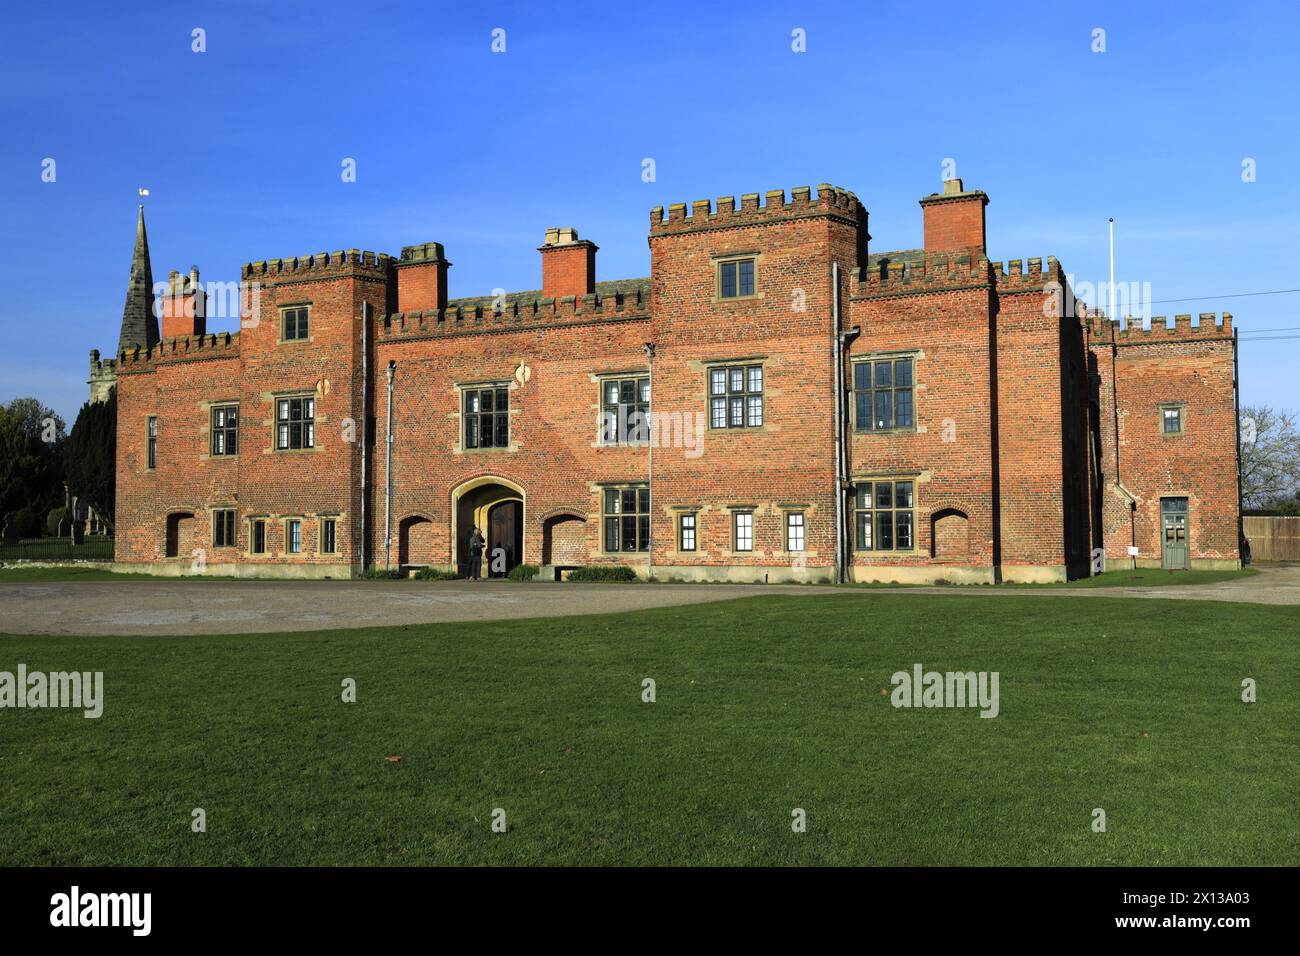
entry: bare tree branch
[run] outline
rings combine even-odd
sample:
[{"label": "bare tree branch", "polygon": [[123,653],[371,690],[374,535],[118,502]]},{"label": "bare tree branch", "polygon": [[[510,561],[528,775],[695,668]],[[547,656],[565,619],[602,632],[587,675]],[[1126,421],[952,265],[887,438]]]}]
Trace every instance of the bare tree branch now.
[{"label": "bare tree branch", "polygon": [[1241,411],[1241,477],[1243,502],[1247,507],[1260,508],[1279,498],[1293,498],[1300,489],[1300,432],[1297,428],[1295,413],[1264,406],[1250,406]]}]

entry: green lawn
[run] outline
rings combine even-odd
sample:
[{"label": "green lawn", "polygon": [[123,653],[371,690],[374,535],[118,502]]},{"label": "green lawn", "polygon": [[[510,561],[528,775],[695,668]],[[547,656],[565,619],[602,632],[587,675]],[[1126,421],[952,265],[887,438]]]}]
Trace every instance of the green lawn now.
[{"label": "green lawn", "polygon": [[[1211,602],[858,593],[804,597],[762,597],[625,615],[300,634],[167,638],[0,637],[0,670],[104,670],[107,703],[99,721],[68,710],[0,710],[0,864],[1043,864],[1300,865],[1300,650],[1296,609]],[[981,720],[975,710],[895,710],[883,693],[893,671],[929,668],[1000,672],[1000,717]],[[1259,703],[1240,702],[1242,677],[1258,680]],[[357,679],[359,703],[339,701],[343,678]],[[194,807],[207,810],[208,833],[189,830]],[[790,831],[794,807],[807,810],[808,833]],[[1108,814],[1108,833],[1089,829],[1096,806]],[[644,677],[657,681],[657,702],[640,701]],[[508,833],[491,832],[496,807],[506,810]]]}]

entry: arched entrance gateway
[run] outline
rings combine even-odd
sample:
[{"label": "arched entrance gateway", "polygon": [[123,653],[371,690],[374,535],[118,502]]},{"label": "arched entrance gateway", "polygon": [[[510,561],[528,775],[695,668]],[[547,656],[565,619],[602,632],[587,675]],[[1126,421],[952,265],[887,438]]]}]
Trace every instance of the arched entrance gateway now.
[{"label": "arched entrance gateway", "polygon": [[493,476],[486,476],[465,483],[453,492],[453,534],[455,567],[463,574],[468,569],[469,559],[467,545],[471,527],[477,526],[487,542],[483,557],[483,576],[501,577],[525,559],[525,496],[522,488],[510,481]]}]

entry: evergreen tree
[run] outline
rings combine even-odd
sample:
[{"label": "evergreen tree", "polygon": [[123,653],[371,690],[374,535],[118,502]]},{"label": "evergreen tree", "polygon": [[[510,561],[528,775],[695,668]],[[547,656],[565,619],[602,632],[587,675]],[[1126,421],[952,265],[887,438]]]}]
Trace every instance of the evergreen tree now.
[{"label": "evergreen tree", "polygon": [[[62,419],[34,398],[17,398],[5,405],[0,405],[0,518],[11,512],[24,512],[35,516],[36,531],[26,530],[38,534],[48,510],[63,503],[63,480],[61,446],[65,439]],[[24,517],[24,526],[32,524],[32,519]]]},{"label": "evergreen tree", "polygon": [[64,445],[64,457],[69,491],[98,512],[111,529],[114,525],[116,462],[116,390],[112,389],[106,402],[84,404]]}]

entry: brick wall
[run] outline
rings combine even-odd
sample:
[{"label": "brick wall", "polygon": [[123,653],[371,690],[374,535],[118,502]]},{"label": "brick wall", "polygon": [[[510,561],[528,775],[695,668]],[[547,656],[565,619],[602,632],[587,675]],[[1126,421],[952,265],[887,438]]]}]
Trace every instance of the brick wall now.
[{"label": "brick wall", "polygon": [[[863,330],[851,348],[851,361],[895,354],[913,354],[915,429],[886,432],[854,430],[851,445],[852,474],[859,477],[916,475],[916,546],[913,552],[854,554],[859,577],[903,580],[909,577],[896,567],[941,567],[949,577],[956,577],[953,568],[994,566],[997,513],[994,477],[990,302],[987,270],[966,266],[949,279],[946,264],[928,283],[919,275],[883,282],[873,275],[854,302],[853,323]],[[950,541],[959,534],[967,543],[965,553],[939,552],[932,541],[934,524],[947,514]]]},{"label": "brick wall", "polygon": [[[596,282],[594,244],[552,229],[539,257],[542,291],[493,298],[447,300],[447,259],[437,242],[403,248],[400,261],[355,251],[248,264],[242,277],[259,291],[237,334],[172,337],[150,352],[119,356],[118,559],[187,571],[192,555],[166,556],[168,515],[193,514],[192,535],[208,566],[244,573],[349,574],[362,566],[364,540],[372,560],[462,567],[468,525],[520,504],[522,559],[537,564],[622,563],[672,576],[742,579],[827,578],[835,568],[837,493],[845,513],[841,540],[850,578],[924,580],[1054,579],[1084,571],[1093,546],[1119,559],[1136,531],[1144,560],[1158,560],[1159,497],[1189,497],[1194,562],[1237,561],[1232,337],[1214,326],[1125,333],[1089,317],[1060,316],[1045,307],[1044,290],[1065,278],[1055,260],[990,264],[984,251],[984,194],[956,186],[922,201],[926,249],[867,255],[867,212],[852,193],[826,185],[669,206],[650,215],[650,279]],[[886,478],[914,481],[914,548],[889,552],[853,550],[853,485]],[[913,424],[883,432],[854,427],[853,368],[886,355],[913,358]],[[603,380],[649,374],[645,343],[653,343],[655,444],[604,445],[599,432]],[[652,553],[604,550],[602,490],[646,483],[653,458]],[[716,367],[761,367],[763,422],[750,428],[712,427],[709,372]],[[462,390],[487,384],[508,389],[510,442],[507,448],[465,448]],[[315,447],[290,451],[275,448],[276,401],[289,395],[315,398]],[[835,476],[835,319],[837,305],[846,347],[843,486]],[[239,455],[211,455],[211,407],[239,403]],[[753,294],[721,295],[720,263],[753,262]],[[214,548],[210,512],[227,506],[238,512],[236,545]],[[1164,401],[1185,403],[1186,433],[1163,437],[1157,412]],[[281,309],[310,308],[310,338],[285,340]],[[386,368],[393,368],[392,469],[385,459]],[[805,550],[787,551],[786,515],[803,514]],[[146,421],[158,417],[158,468],[144,467]],[[736,513],[753,514],[753,550],[736,549]],[[322,554],[318,532],[322,518],[337,521],[337,552]],[[285,554],[285,522],[302,520],[303,553]],[[267,555],[249,553],[252,520],[267,521]],[[696,550],[678,547],[682,515],[695,515]]]},{"label": "brick wall", "polygon": [[[648,312],[628,302],[620,312],[611,298],[601,312],[558,309],[530,317],[473,315],[439,333],[434,322],[421,329],[418,319],[376,324],[376,513],[372,541],[374,555],[382,563],[384,552],[383,495],[386,479],[383,446],[388,427],[385,368],[394,361],[391,525],[395,555],[402,521],[421,515],[432,520],[432,564],[455,565],[457,548],[468,532],[456,516],[454,493],[489,478],[522,490],[525,501],[524,560],[541,564],[543,520],[567,513],[587,517],[586,538],[592,558],[600,560],[598,483],[640,481],[646,476],[646,451],[638,447],[602,447],[598,440],[599,376],[607,373],[644,371],[646,362],[641,343],[647,340]],[[467,449],[464,443],[461,386],[499,384],[509,389],[510,445],[505,448]]]},{"label": "brick wall", "polygon": [[[691,216],[677,215],[651,225],[656,411],[701,420],[704,443],[700,455],[682,448],[659,449],[655,455],[656,522],[669,532],[656,540],[656,562],[676,567],[686,577],[706,566],[727,566],[741,580],[790,575],[828,576],[835,563],[834,521],[835,499],[832,335],[832,260],[853,271],[858,228],[865,228],[865,214],[850,194],[834,193],[827,187],[817,204],[798,191],[787,202],[783,194],[769,193],[761,208],[755,196],[745,198],[739,210],[721,200],[716,210],[703,202],[694,204]],[[710,419],[709,372],[713,367],[762,367],[764,419],[761,427],[714,428]],[[753,296],[725,299],[718,295],[718,260],[738,256],[754,258],[757,277]],[[694,553],[679,551],[673,529],[683,509],[696,513],[697,547]],[[805,513],[805,550],[801,553],[788,551],[784,525],[789,512]],[[753,514],[753,550],[736,550],[733,516],[739,511]]]},{"label": "brick wall", "polygon": [[[1174,326],[1168,329],[1164,318],[1153,319],[1151,330],[1131,329],[1116,335],[1115,371],[1120,471],[1125,488],[1137,498],[1133,518],[1139,563],[1159,565],[1161,557],[1160,517],[1161,497],[1186,497],[1192,563],[1235,562],[1240,559],[1231,316],[1217,326],[1209,314],[1194,328],[1188,316],[1178,316]],[[1183,432],[1167,435],[1162,428],[1162,408],[1168,405],[1182,408]]]}]

